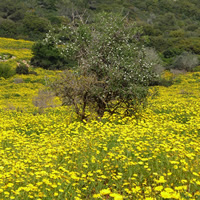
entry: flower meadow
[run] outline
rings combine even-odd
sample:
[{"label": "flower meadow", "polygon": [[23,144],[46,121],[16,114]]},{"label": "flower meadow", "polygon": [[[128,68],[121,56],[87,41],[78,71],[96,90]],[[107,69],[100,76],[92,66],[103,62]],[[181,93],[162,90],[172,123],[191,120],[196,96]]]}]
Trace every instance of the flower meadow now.
[{"label": "flower meadow", "polygon": [[[147,108],[142,111],[139,118],[122,118],[116,115],[111,118],[105,115],[101,121],[91,120],[85,123],[78,121],[74,113],[70,107],[58,105],[44,109],[40,113],[39,108],[34,106],[33,99],[41,88],[45,88],[46,83],[56,76],[57,71],[45,71],[37,68],[38,76],[32,75],[16,75],[8,79],[0,79],[0,199],[14,199],[18,200],[35,199],[39,200],[52,199],[68,200],[93,199],[112,199],[116,200],[143,199],[149,200],[158,199],[200,199],[200,96],[200,73],[196,72],[177,76],[170,87],[157,86],[150,89],[152,94],[149,98]],[[7,39],[4,39],[5,44]]]},{"label": "flower meadow", "polygon": [[13,56],[14,60],[26,59],[30,59],[32,55],[31,56],[31,51],[30,49],[33,44],[33,42],[22,40],[17,40],[5,38],[0,38],[0,54],[9,54]]}]

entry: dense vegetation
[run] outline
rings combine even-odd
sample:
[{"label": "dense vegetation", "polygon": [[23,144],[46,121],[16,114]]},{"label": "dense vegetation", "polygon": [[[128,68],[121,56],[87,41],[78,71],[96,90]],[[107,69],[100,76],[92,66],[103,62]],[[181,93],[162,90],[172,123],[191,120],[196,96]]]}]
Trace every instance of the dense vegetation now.
[{"label": "dense vegetation", "polygon": [[[116,200],[141,199],[147,200],[160,199],[200,199],[200,167],[199,163],[200,157],[200,95],[199,82],[200,78],[199,67],[200,41],[200,7],[199,0],[123,0],[91,0],[6,0],[0,2],[0,36],[8,38],[0,38],[0,199],[38,199],[73,199],[77,200],[86,199],[112,199]],[[112,19],[95,22],[102,13],[109,16],[121,16],[123,20]],[[162,65],[171,71],[162,72],[159,80],[154,75],[162,70]],[[71,69],[65,72],[57,71],[64,68]],[[184,71],[189,73],[176,75]],[[160,86],[164,82],[168,87]],[[27,40],[38,41],[34,43]]]},{"label": "dense vegetation", "polygon": [[[169,87],[157,86],[150,89],[151,95],[148,99],[148,105],[145,110],[142,110],[140,118],[122,118],[120,113],[109,118],[107,114],[99,121],[91,119],[87,124],[80,122],[70,106],[60,106],[60,100],[47,90],[43,90],[50,80],[54,80],[59,71],[46,70],[29,66],[29,71],[34,70],[39,75],[29,74],[18,74],[6,79],[0,77],[0,199],[14,199],[18,200],[41,199],[56,199],[60,200],[73,199],[77,200],[86,199],[112,199],[117,200],[142,199],[147,200],[158,199],[162,200],[167,199],[200,199],[200,167],[199,163],[200,155],[200,112],[200,91],[199,84],[200,72],[192,72],[174,77],[173,73],[165,72],[162,77],[167,80],[172,79],[173,85]],[[0,62],[10,66],[15,69],[17,63],[31,58],[31,42],[19,40],[0,38],[0,49],[3,55]],[[158,95],[153,95],[156,90]]]},{"label": "dense vegetation", "polygon": [[198,0],[175,0],[177,1],[169,0],[146,0],[142,1],[138,0],[132,0],[116,1],[95,0],[91,1],[87,0],[78,0],[74,1],[70,0],[31,0],[27,1],[23,0],[6,0],[0,2],[0,36],[35,40],[42,39],[51,27],[58,26],[62,24],[67,24],[79,15],[84,16],[90,24],[96,14],[103,11],[119,13],[123,15],[128,15],[129,18],[138,23],[139,25],[144,27],[144,35],[149,36],[149,40],[148,45],[155,48],[159,52],[166,65],[171,66],[175,57],[186,51],[196,54],[200,54],[200,42],[199,38],[200,34],[200,5]]}]

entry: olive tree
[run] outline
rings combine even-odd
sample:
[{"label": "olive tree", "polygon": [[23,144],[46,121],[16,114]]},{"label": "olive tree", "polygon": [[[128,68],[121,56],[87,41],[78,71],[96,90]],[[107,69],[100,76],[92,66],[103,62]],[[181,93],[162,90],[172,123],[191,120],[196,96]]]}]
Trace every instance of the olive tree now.
[{"label": "olive tree", "polygon": [[141,106],[145,103],[148,93],[148,87],[158,76],[154,71],[156,63],[148,61],[145,49],[141,44],[141,28],[137,27],[136,24],[130,21],[125,17],[114,14],[101,13],[89,24],[83,20],[75,21],[67,26],[63,26],[59,31],[50,32],[45,40],[46,42],[54,40],[60,50],[61,54],[77,62],[77,66],[73,70],[69,70],[61,74],[54,83],[53,87],[57,94],[62,100],[64,105],[73,105],[76,112],[82,120],[86,118],[88,109],[93,110],[100,118],[107,112],[111,114],[122,113],[126,116],[136,114]]}]

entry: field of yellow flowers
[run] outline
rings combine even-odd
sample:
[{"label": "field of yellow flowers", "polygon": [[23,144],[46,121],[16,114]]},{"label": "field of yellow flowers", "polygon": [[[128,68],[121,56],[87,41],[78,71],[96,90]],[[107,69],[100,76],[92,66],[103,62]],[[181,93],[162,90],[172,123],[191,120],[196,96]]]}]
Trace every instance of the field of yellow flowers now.
[{"label": "field of yellow flowers", "polygon": [[[118,115],[108,120],[106,116],[100,121],[92,120],[86,123],[78,121],[69,107],[60,106],[47,108],[41,112],[33,105],[32,100],[51,78],[55,76],[56,72],[46,71],[37,68],[38,75],[17,75],[8,79],[0,79],[0,199],[8,199],[25,200],[30,199],[43,200],[54,200],[107,199],[121,200],[144,199],[148,200],[159,199],[200,199],[200,73],[189,73],[175,77],[173,86],[167,87],[156,86],[157,95],[151,96],[147,107],[139,119],[130,118],[122,119]],[[0,51],[4,40],[6,45],[4,51],[10,52],[6,39],[0,39]],[[29,46],[25,51],[29,51],[26,58],[31,54]],[[20,56],[16,49],[15,57]],[[21,51],[25,47],[17,48]]]}]

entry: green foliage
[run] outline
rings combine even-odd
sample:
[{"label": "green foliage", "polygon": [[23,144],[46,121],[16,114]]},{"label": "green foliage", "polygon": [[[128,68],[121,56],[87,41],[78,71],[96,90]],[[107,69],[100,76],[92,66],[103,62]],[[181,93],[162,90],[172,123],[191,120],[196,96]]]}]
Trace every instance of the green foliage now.
[{"label": "green foliage", "polygon": [[[67,26],[63,26],[60,31],[55,34],[51,33],[53,35],[49,38],[53,38],[58,42],[60,38],[61,45],[60,43],[59,47],[68,57],[72,57],[77,60],[78,66],[76,72],[67,71],[54,83],[53,87],[57,94],[62,98],[63,104],[69,104],[74,106],[76,112],[82,120],[87,118],[86,110],[91,108],[100,117],[102,117],[106,111],[112,114],[117,114],[121,108],[125,116],[129,115],[133,115],[137,113],[141,106],[145,104],[148,93],[148,85],[158,77],[154,70],[157,69],[158,61],[156,56],[149,59],[156,52],[153,53],[141,46],[140,42],[141,30],[135,24],[130,22],[125,18],[119,15],[103,13],[97,15],[93,23],[91,24],[86,24],[82,21],[71,24]],[[47,37],[45,41],[49,41]]]},{"label": "green foliage", "polygon": [[27,13],[24,18],[23,21],[23,26],[24,34],[28,35],[31,39],[39,39],[43,38],[48,31],[50,27],[50,25],[49,21],[45,18],[39,17],[36,15],[32,13]]},{"label": "green foliage", "polygon": [[21,63],[16,67],[16,73],[19,74],[29,74],[29,70],[27,66],[25,65],[27,64]]},{"label": "green foliage", "polygon": [[12,20],[8,19],[0,19],[0,35],[3,37],[15,37],[16,33],[17,33],[16,30],[16,25]]},{"label": "green foliage", "polygon": [[200,66],[197,66],[193,68],[193,71],[196,72],[200,72]]},{"label": "green foliage", "polygon": [[177,24],[176,25],[177,21],[174,13],[169,12],[167,13],[166,13],[160,17],[160,19],[158,21],[158,25],[160,29],[160,30],[164,31],[169,30],[174,30]]},{"label": "green foliage", "polygon": [[154,47],[157,51],[161,52],[169,48],[170,46],[171,48],[171,41],[170,41],[162,36],[161,35],[159,36],[153,36],[149,38],[150,40],[149,45],[150,47]]},{"label": "green foliage", "polygon": [[23,19],[25,13],[24,11],[26,10],[25,5],[21,2],[17,0],[4,0],[6,1],[1,1],[0,4],[0,17],[2,17],[4,19],[9,19],[14,21],[15,22]]},{"label": "green foliage", "polygon": [[39,0],[37,1],[39,6],[46,10],[52,11],[56,11],[57,10],[56,5],[56,0]]},{"label": "green foliage", "polygon": [[172,31],[169,33],[170,38],[171,37],[184,37],[185,35],[185,31],[183,29],[180,29]]},{"label": "green foliage", "polygon": [[[200,7],[199,0],[182,0],[184,1],[161,0],[157,1],[147,0],[142,1],[138,0],[114,0],[116,1],[108,0],[95,1],[81,0],[18,0],[6,0],[0,2],[0,37],[22,38],[32,40],[40,40],[44,38],[49,29],[53,27],[59,27],[62,25],[66,25],[80,18],[87,20],[88,24],[94,21],[97,14],[103,11],[117,13],[124,15],[127,15],[130,20],[134,20],[137,24],[142,26],[144,31],[142,36],[149,36],[149,42],[148,46],[156,49],[160,54],[164,53],[163,59],[165,66],[169,66],[172,63],[173,57],[180,54],[175,54],[174,56],[166,57],[166,51],[169,53],[173,48],[182,53],[184,51],[189,51],[195,54],[200,54]],[[76,64],[73,59],[67,58],[67,67],[70,67]],[[49,65],[48,60],[42,60],[45,66]],[[62,65],[63,61],[62,61],[58,65]],[[56,63],[54,68],[57,68]]]},{"label": "green foliage", "polygon": [[45,69],[49,69],[53,70],[58,69],[63,69],[68,63],[65,57],[65,55],[61,54],[61,52],[59,48],[57,47],[56,42],[52,41],[45,42],[45,40],[41,41],[40,41],[34,44],[32,48],[33,56],[31,60],[31,64],[37,67],[41,67]]},{"label": "green foliage", "polygon": [[15,74],[15,71],[13,70],[11,65],[10,65],[6,62],[0,62],[0,77],[7,78],[8,78],[12,76]]},{"label": "green foliage", "polygon": [[152,25],[148,24],[142,24],[143,30],[145,35],[151,36],[155,36],[162,35],[162,34],[161,30],[157,29]]},{"label": "green foliage", "polygon": [[[157,1],[147,0],[142,1],[138,0],[114,0],[90,1],[86,0],[10,0],[0,1],[0,36],[7,37],[28,39],[31,40],[40,40],[45,37],[45,35],[51,27],[59,26],[63,24],[67,24],[81,17],[86,19],[89,23],[93,22],[96,15],[100,12],[105,11],[109,12],[120,13],[123,15],[128,15],[129,19],[133,20],[144,27],[144,35],[150,36],[150,41],[149,46],[154,48],[161,53],[169,48],[177,48],[183,51],[190,51],[196,54],[200,54],[199,46],[200,26],[200,8],[199,0],[181,0],[183,1],[161,0]],[[166,61],[166,65],[170,62],[164,58],[164,62]],[[173,41],[177,38],[176,42]]]}]

